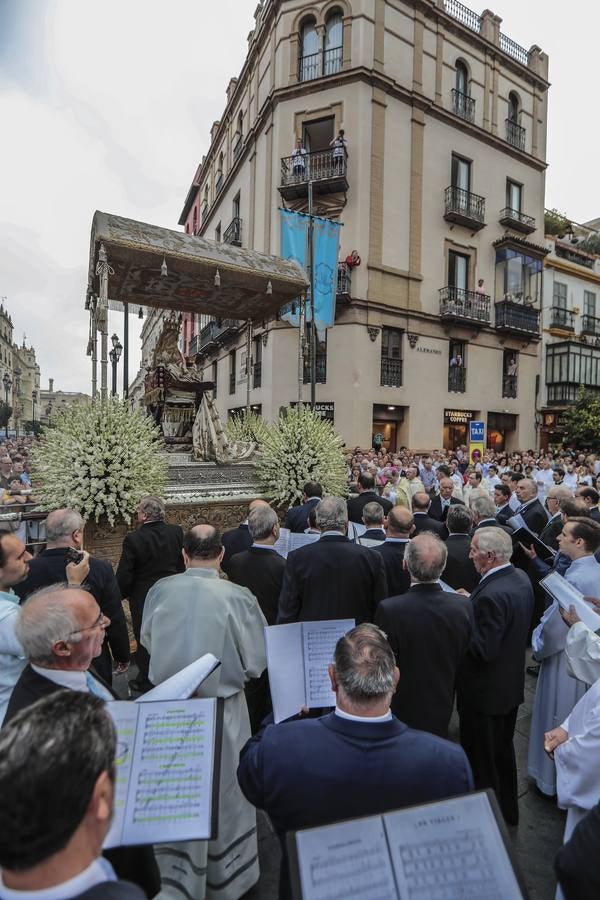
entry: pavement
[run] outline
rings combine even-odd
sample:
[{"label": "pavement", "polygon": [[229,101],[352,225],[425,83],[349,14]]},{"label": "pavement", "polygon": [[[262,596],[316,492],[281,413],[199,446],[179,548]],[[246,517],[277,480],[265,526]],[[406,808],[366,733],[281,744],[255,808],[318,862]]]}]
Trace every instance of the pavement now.
[{"label": "pavement", "polygon": [[[525,700],[519,711],[514,741],[518,768],[518,784],[520,815],[519,826],[508,828],[530,893],[530,900],[554,900],[556,884],[553,863],[555,855],[562,842],[566,814],[557,808],[555,801],[542,795],[527,774],[527,752],[532,709],[537,681],[535,677],[525,674]],[[281,854],[278,841],[268,819],[264,813],[258,811],[257,820],[259,860],[261,874],[258,883],[244,895],[243,900],[276,900],[278,893],[278,879]],[[450,738],[458,742],[458,718],[455,710],[450,725]],[[125,697],[127,693],[124,676],[120,676],[115,682],[115,688],[119,695]],[[134,678],[135,669],[132,665],[128,678]]]}]

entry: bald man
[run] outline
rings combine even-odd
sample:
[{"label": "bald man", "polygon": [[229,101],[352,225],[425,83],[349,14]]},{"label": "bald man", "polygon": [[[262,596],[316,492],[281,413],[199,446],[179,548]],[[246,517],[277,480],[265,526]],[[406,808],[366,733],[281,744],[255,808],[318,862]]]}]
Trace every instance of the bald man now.
[{"label": "bald man", "polygon": [[[221,567],[222,571],[229,575],[229,560],[236,554],[248,550],[251,546],[253,542],[248,529],[248,517],[236,528],[224,532],[222,536],[222,542],[224,550],[224,554],[221,563]],[[248,512],[261,506],[270,506],[265,500],[259,499],[251,501],[248,508]]]},{"label": "bald man", "polygon": [[186,894],[195,898],[205,897],[208,884],[210,898],[229,900],[240,897],[259,879],[255,809],[245,800],[237,783],[236,772],[240,751],[251,735],[244,686],[249,679],[259,677],[266,667],[264,628],[267,623],[256,598],[249,590],[218,577],[224,551],[220,535],[213,526],[202,524],[192,528],[184,537],[183,554],[186,572],[162,580],[149,591],[146,600],[140,638],[150,655],[150,680],[159,684],[206,653],[213,653],[222,663],[202,685],[202,696],[223,698],[224,716],[220,784],[218,837],[208,842],[189,842],[162,847],[159,861],[163,882],[184,885]]}]

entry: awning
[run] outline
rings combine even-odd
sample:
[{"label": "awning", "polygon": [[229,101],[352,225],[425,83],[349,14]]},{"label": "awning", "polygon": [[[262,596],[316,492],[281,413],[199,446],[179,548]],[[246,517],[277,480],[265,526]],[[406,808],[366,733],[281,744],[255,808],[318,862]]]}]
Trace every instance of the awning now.
[{"label": "awning", "polygon": [[[122,311],[124,303],[130,304],[132,314],[139,306],[208,314],[215,318],[225,318],[261,320],[274,314],[284,305],[300,295],[310,286],[304,270],[295,262],[149,224],[97,211],[92,222],[88,284],[92,293],[99,294],[99,281],[96,271],[100,246],[104,245],[109,266],[115,272],[108,277],[109,308]],[[167,275],[160,273],[164,259]]]}]

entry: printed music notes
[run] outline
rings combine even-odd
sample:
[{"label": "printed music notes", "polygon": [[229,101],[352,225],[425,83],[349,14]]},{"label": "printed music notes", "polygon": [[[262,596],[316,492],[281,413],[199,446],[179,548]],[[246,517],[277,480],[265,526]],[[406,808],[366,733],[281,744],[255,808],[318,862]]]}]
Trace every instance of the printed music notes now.
[{"label": "printed music notes", "polygon": [[265,637],[269,677],[275,722],[279,722],[298,713],[302,707],[315,708],[335,705],[335,696],[331,690],[328,673],[328,665],[332,662],[335,645],[340,638],[355,626],[355,621],[350,619],[297,623],[265,627]]},{"label": "printed music notes", "polygon": [[221,719],[216,699],[193,699],[174,701],[159,701],[141,704],[119,701],[106,703],[117,730],[116,786],[114,820],[105,842],[106,847],[211,838],[214,832],[218,789],[218,761],[220,757]]},{"label": "printed music notes", "polygon": [[311,543],[318,541],[321,535],[317,533],[294,533],[285,528],[281,528],[278,539],[274,545],[274,549],[282,556],[286,559],[290,552]]}]

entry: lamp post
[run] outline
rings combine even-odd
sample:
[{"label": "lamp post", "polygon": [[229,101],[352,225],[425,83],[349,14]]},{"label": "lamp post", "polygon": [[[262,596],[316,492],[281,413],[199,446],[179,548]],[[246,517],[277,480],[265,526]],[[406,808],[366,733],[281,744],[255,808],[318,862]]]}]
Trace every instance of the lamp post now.
[{"label": "lamp post", "polygon": [[19,436],[19,421],[21,409],[20,410],[21,387],[21,382],[20,378],[22,373],[20,368],[16,368],[14,371],[15,378],[14,389],[14,395],[16,399],[14,403],[14,411],[13,415],[15,423],[15,432],[17,439]]},{"label": "lamp post", "polygon": [[37,390],[33,389],[31,397],[32,397],[32,422],[35,422],[36,405],[37,397]]},{"label": "lamp post", "polygon": [[[5,399],[6,407],[9,408],[9,395],[12,385],[12,380],[7,371],[3,377],[3,381],[5,392]],[[5,432],[6,438],[8,441],[8,417],[6,421]]]},{"label": "lamp post", "polygon": [[113,334],[111,338],[112,348],[114,348],[110,351],[109,356],[112,366],[112,395],[113,397],[117,395],[117,367],[123,348],[117,335]]}]

